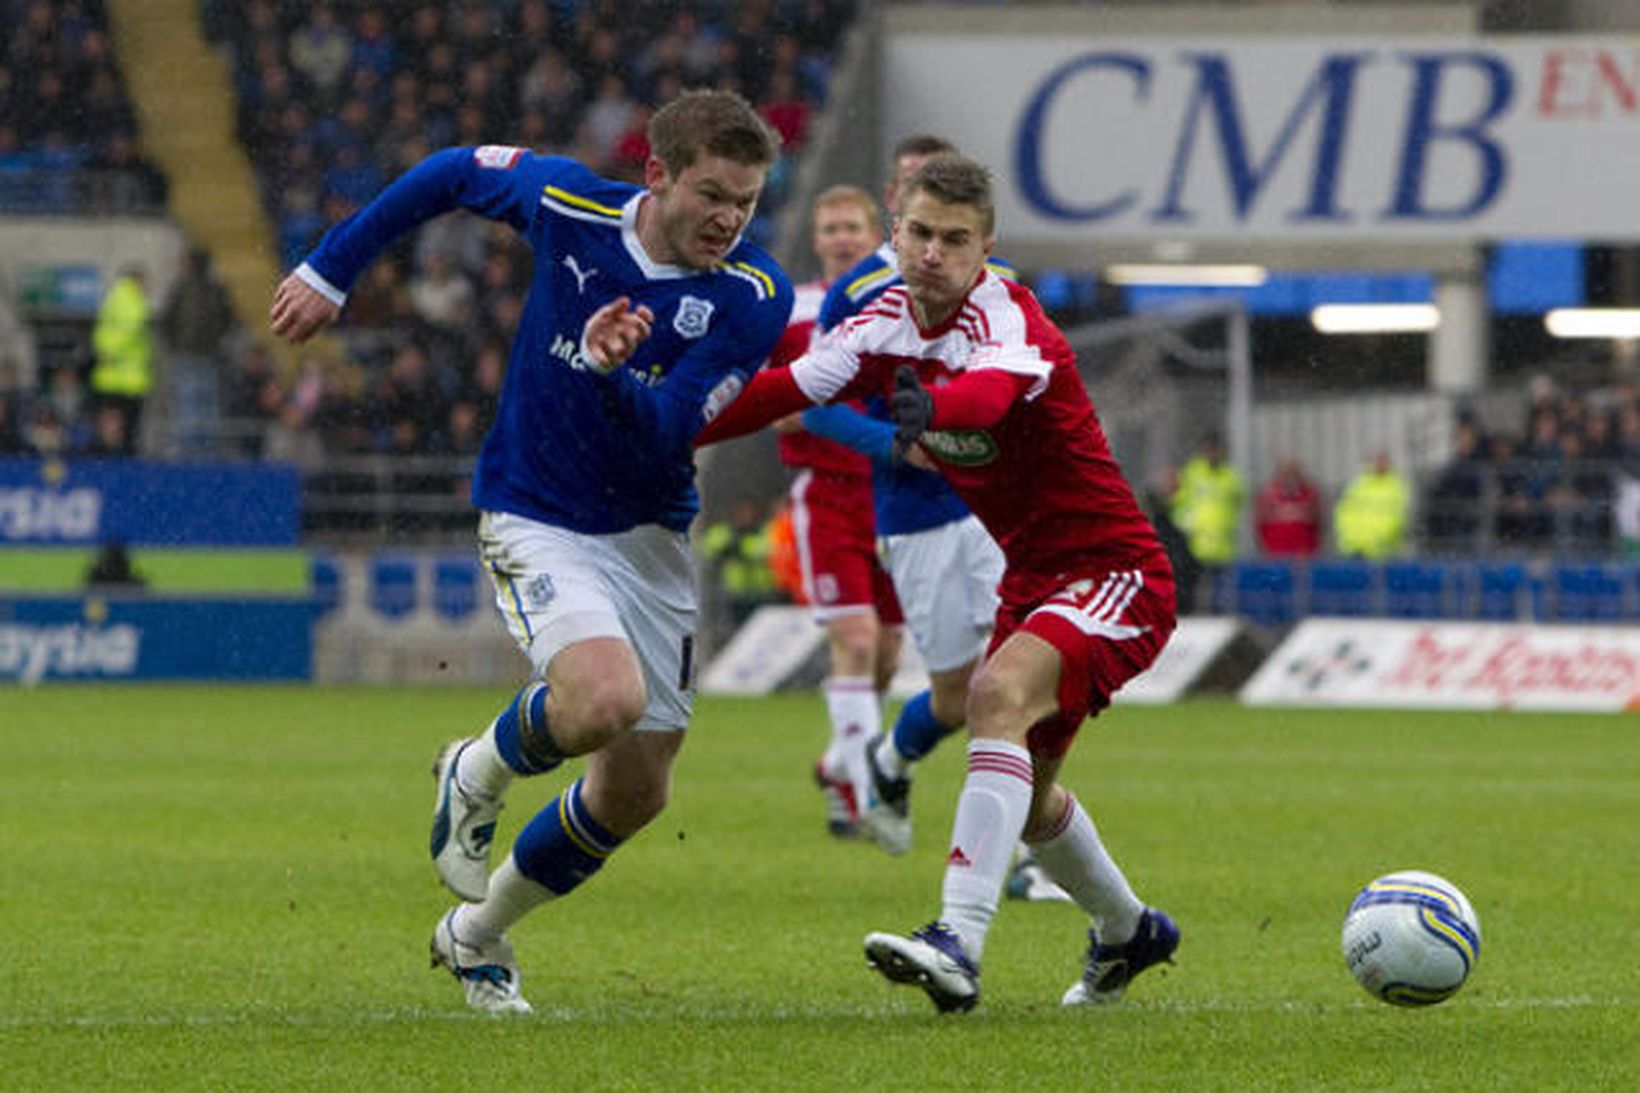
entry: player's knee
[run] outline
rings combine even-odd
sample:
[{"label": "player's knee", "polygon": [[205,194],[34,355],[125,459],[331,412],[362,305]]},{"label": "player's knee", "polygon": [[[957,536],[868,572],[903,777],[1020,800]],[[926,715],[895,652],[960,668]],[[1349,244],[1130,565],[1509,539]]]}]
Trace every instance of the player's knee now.
[{"label": "player's knee", "polygon": [[[1025,715],[1029,695],[1023,681],[1008,673],[983,671],[970,683],[966,708],[967,722],[970,732],[976,736],[1016,736],[1011,730],[1020,724]],[[1029,723],[1016,734],[1022,736]]]},{"label": "player's knee", "polygon": [[648,702],[642,682],[606,677],[579,681],[580,686],[565,689],[567,729],[572,725],[576,734],[593,742],[602,742],[631,727],[642,717]]}]

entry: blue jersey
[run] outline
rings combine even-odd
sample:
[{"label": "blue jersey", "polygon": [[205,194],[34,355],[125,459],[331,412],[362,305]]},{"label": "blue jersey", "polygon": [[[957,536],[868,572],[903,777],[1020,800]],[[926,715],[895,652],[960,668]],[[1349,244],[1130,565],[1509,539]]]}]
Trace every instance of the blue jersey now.
[{"label": "blue jersey", "polygon": [[[887,461],[893,432],[881,399],[868,401],[869,420],[841,405],[804,411],[804,424],[810,431],[853,447],[873,457],[873,489],[876,525],[879,535],[907,534],[941,526],[965,518],[970,511],[939,473]],[[825,332],[858,313],[890,286],[901,283],[894,249],[886,243],[833,282],[822,303],[816,326]],[[1011,267],[995,259],[986,264],[1010,280],[1016,277]]]},{"label": "blue jersey", "polygon": [[[617,533],[648,523],[685,531],[700,505],[694,481],[693,438],[706,421],[733,398],[774,347],[792,306],[792,286],[772,258],[743,240],[713,269],[702,271],[656,263],[644,250],[635,231],[641,188],[602,178],[570,158],[536,155],[517,148],[489,146],[441,150],[410,170],[358,213],[331,228],[305,264],[308,281],[339,303],[360,272],[395,238],[431,217],[459,207],[514,227],[535,254],[533,280],[512,349],[497,416],[479,457],[471,496],[479,509],[507,512],[586,534]],[[606,375],[596,371],[580,351],[583,328],[596,308],[621,295],[653,310],[652,334],[623,366]]]}]

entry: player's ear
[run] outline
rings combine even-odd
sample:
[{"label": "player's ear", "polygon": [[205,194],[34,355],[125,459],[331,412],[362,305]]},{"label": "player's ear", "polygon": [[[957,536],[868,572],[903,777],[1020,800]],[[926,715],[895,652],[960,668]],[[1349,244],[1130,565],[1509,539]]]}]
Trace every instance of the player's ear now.
[{"label": "player's ear", "polygon": [[670,174],[664,164],[655,155],[650,155],[646,160],[644,172],[644,180],[646,188],[657,194],[666,188],[670,180]]}]

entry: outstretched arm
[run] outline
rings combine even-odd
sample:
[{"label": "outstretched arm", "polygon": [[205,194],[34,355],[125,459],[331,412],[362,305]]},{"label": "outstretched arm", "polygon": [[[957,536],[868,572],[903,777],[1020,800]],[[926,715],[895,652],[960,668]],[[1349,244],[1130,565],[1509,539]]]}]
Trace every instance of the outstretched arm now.
[{"label": "outstretched arm", "polygon": [[333,226],[306,260],[278,286],[270,313],[270,325],[276,336],[294,342],[304,341],[338,318],[348,292],[358,275],[397,238],[431,218],[460,207],[492,219],[505,220],[521,230],[533,214],[537,159],[520,152],[501,167],[472,148],[450,148],[431,155],[407,171],[358,212]]},{"label": "outstretched arm", "polygon": [[699,447],[749,434],[787,415],[813,405],[810,399],[797,384],[790,367],[758,372],[735,400],[713,417],[695,438],[695,447]]}]

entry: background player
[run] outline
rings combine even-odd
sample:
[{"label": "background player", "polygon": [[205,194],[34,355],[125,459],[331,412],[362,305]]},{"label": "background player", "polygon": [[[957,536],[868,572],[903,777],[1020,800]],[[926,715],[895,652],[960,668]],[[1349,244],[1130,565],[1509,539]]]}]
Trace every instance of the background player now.
[{"label": "background player", "polygon": [[[499,146],[447,149],[418,164],[355,215],[337,225],[277,291],[270,318],[276,335],[300,342],[337,318],[350,285],[394,239],[437,214],[460,207],[512,225],[534,249],[534,280],[514,345],[497,420],[480,454],[473,489],[483,551],[507,625],[530,659],[533,678],[478,737],[448,746],[435,765],[438,799],[430,848],[441,879],[466,901],[440,919],[432,943],[435,964],[451,969],[475,1009],[527,1011],[512,948],[503,933],[535,906],[570,893],[662,810],[690,711],[696,587],[686,530],[697,509],[691,441],[703,422],[730,399],[770,353],[791,308],[791,287],[772,259],[740,239],[778,149],[777,139],[742,98],[723,92],[689,92],[654,114],[643,188],[600,178],[575,161]],[[585,773],[527,823],[492,877],[487,860],[503,792],[514,777],[549,771],[571,756],[585,756]]]},{"label": "background player", "polygon": [[1180,933],[1167,915],[1140,902],[1076,799],[1056,779],[1083,718],[1104,708],[1117,688],[1151,664],[1174,628],[1173,580],[1165,554],[1110,453],[1067,342],[1027,289],[989,273],[984,264],[993,242],[994,213],[988,172],[958,155],[931,158],[907,184],[894,236],[904,285],[890,290],[783,372],[760,374],[737,403],[702,433],[701,442],[732,436],[808,401],[820,403],[869,391],[889,394],[902,449],[918,442],[996,538],[1007,557],[998,627],[967,697],[968,771],[957,805],[942,889],[942,915],[909,936],[873,932],[864,941],[869,962],[892,982],[920,985],[941,1010],[966,1010],[978,1003],[980,960],[1016,838],[1023,834],[1048,872],[1094,920],[1083,974],[1062,998],[1067,1005],[1118,999],[1135,975],[1173,955]]},{"label": "background player", "polygon": [[[832,834],[846,838],[855,834],[859,802],[870,799],[873,784],[865,750],[881,729],[881,699],[898,663],[903,617],[893,586],[877,555],[870,465],[864,456],[806,430],[796,413],[775,424],[781,461],[795,471],[789,492],[794,530],[806,598],[827,635],[830,674],[823,687],[831,730],[829,744],[815,768],[816,781],[826,796],[828,827]],[[810,348],[822,300],[835,279],[877,248],[884,236],[872,196],[856,186],[834,186],[817,195],[812,210],[813,248],[821,264],[822,278],[796,286],[792,317],[768,366],[784,368]]]}]

